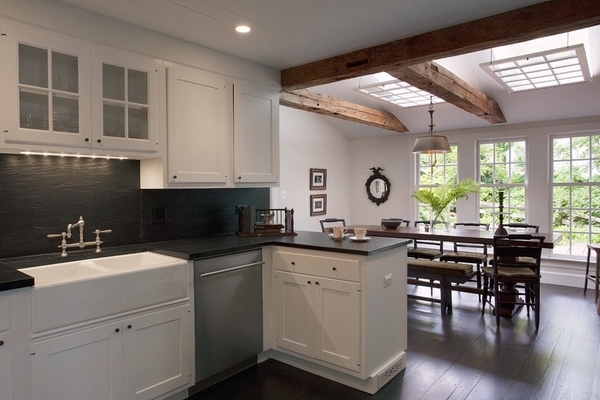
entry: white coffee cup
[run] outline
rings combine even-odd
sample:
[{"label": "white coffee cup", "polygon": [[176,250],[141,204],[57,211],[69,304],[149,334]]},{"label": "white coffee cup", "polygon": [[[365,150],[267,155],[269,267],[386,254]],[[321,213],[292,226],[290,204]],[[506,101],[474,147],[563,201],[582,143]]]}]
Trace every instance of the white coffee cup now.
[{"label": "white coffee cup", "polygon": [[333,232],[332,237],[335,239],[343,239],[344,235],[347,231],[347,229],[341,226],[334,226],[333,228]]},{"label": "white coffee cup", "polygon": [[354,228],[354,234],[356,238],[360,240],[365,238],[366,237],[367,229],[363,228]]}]

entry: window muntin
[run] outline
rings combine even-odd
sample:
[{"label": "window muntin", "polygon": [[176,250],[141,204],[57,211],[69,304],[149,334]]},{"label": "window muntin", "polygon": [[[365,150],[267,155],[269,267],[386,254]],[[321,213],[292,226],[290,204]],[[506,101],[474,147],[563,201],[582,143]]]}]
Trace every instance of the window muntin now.
[{"label": "window muntin", "polygon": [[600,241],[600,133],[591,135],[563,136],[552,137],[551,142],[552,229],[553,233],[562,234],[561,242],[553,249],[553,254],[560,255],[583,256],[587,254],[587,243],[596,243]]},{"label": "window muntin", "polygon": [[479,206],[480,222],[488,223],[492,226],[498,226],[498,191],[504,191],[504,210],[504,223],[513,222],[525,222],[525,206],[527,173],[526,166],[526,141],[521,139],[490,142],[480,142],[478,146],[479,162],[478,166],[480,187]]}]

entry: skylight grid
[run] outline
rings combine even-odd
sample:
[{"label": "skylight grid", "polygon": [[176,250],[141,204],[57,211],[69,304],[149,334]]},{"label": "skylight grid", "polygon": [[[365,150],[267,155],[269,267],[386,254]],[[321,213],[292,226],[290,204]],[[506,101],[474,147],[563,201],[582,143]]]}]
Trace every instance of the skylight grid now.
[{"label": "skylight grid", "polygon": [[584,82],[591,80],[584,47],[580,44],[572,47],[557,49],[553,49],[548,51],[480,64],[483,69],[502,86],[510,92],[519,92]]},{"label": "skylight grid", "polygon": [[366,94],[381,100],[386,101],[404,108],[416,107],[418,106],[429,105],[431,101],[436,105],[445,101],[435,96],[431,99],[432,94],[399,80],[395,81],[380,82],[372,85],[361,86],[355,89],[361,93]]}]

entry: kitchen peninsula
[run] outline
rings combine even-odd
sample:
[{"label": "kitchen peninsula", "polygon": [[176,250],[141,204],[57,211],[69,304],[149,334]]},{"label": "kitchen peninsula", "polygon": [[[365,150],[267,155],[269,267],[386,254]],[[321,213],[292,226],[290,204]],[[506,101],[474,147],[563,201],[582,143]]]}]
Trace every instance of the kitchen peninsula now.
[{"label": "kitchen peninsula", "polygon": [[[299,232],[297,236],[271,237],[239,237],[233,234],[218,235],[146,244],[136,250],[146,250],[187,260],[191,269],[195,261],[255,250],[261,251],[264,264],[262,271],[263,346],[257,360],[261,361],[272,358],[369,393],[374,393],[406,367],[406,240],[387,238],[375,238],[362,242],[354,242],[349,239],[334,241],[326,234],[314,232]],[[23,267],[15,260],[2,260],[3,268]],[[23,388],[22,376],[13,375],[14,386]],[[30,360],[12,360],[21,369]],[[83,256],[70,253],[68,262]],[[60,261],[58,257],[50,255],[51,263]],[[108,247],[104,253],[99,256],[108,256],[112,251]],[[10,296],[13,290],[5,290],[1,295]],[[23,300],[23,291],[29,288],[19,288],[19,295]],[[95,257],[94,253],[88,253],[87,257]],[[40,255],[36,262],[43,263]]]}]

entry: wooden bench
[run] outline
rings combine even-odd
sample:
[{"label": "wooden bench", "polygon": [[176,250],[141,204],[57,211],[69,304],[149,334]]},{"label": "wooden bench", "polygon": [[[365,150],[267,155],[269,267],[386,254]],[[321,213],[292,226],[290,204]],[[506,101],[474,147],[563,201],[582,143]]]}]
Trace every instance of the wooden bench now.
[{"label": "wooden bench", "polygon": [[[473,265],[460,263],[450,263],[432,260],[414,259],[408,259],[407,262],[408,269],[407,274],[409,284],[432,287],[439,287],[440,291],[440,299],[426,297],[413,295],[408,295],[409,298],[431,301],[436,302],[440,302],[442,313],[452,313],[452,297],[453,283],[458,284],[464,283],[470,280],[476,273],[473,269]],[[429,281],[438,281],[440,286],[430,283]],[[417,279],[425,279],[429,282],[420,281]]]}]

